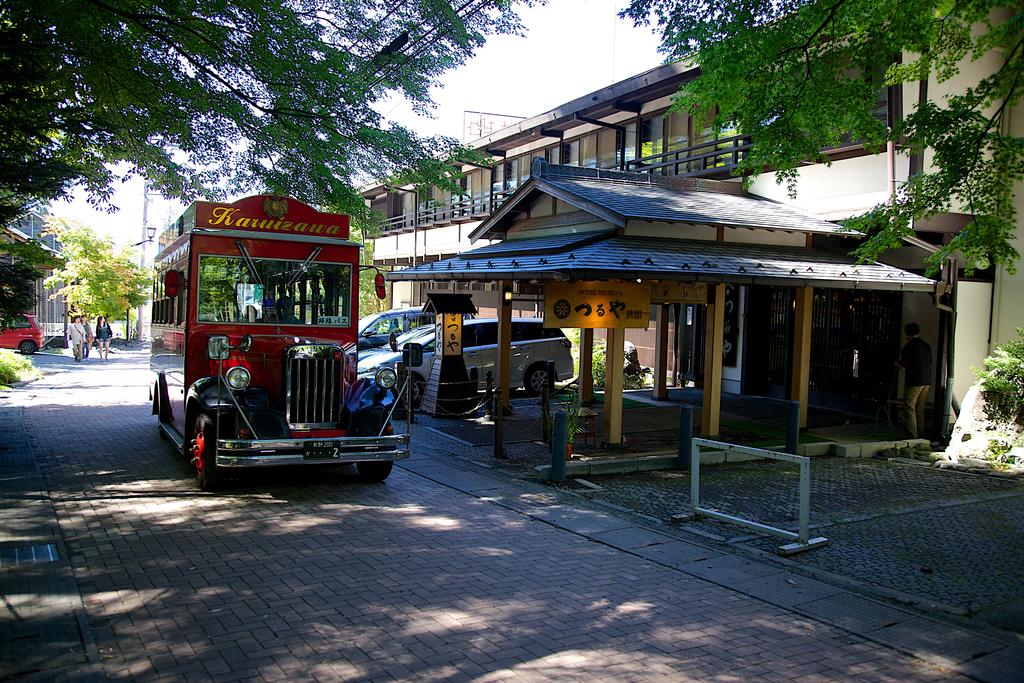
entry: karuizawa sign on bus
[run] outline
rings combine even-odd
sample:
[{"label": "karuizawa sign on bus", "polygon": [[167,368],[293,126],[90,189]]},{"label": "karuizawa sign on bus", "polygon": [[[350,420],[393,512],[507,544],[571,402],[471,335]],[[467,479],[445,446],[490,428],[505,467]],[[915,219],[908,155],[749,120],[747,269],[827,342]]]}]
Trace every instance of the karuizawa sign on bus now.
[{"label": "karuizawa sign on bus", "polygon": [[610,281],[578,281],[574,282],[545,282],[545,305],[544,326],[551,328],[648,328],[651,291],[649,286],[633,283]]}]

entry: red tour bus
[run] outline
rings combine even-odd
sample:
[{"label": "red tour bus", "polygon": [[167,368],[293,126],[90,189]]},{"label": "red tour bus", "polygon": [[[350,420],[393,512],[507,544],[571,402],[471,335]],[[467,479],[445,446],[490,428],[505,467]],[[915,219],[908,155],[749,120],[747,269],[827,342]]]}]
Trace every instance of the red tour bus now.
[{"label": "red tour bus", "polygon": [[390,419],[396,404],[395,371],[382,369],[372,380],[357,380],[357,345],[359,244],[348,240],[348,216],[322,213],[288,196],[250,196],[231,204],[194,202],[160,240],[153,294],[151,368],[156,374],[152,388],[153,414],[157,416],[161,435],[173,441],[195,466],[198,486],[203,489],[215,488],[229,469],[267,466],[354,463],[362,479],[380,482],[390,474],[394,461],[409,457],[409,435],[394,435]]}]

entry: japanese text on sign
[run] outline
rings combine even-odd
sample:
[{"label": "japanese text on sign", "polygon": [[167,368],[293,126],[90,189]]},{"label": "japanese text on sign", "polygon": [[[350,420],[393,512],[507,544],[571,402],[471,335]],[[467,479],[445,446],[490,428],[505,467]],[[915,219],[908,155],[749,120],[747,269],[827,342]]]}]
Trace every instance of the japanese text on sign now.
[{"label": "japanese text on sign", "polygon": [[442,348],[442,356],[460,356],[462,353],[462,331],[463,315],[459,313],[446,313],[439,316],[437,320],[437,332],[435,336]]},{"label": "japanese text on sign", "polygon": [[633,283],[609,281],[581,281],[568,283],[548,282],[545,286],[545,307],[544,326],[567,328],[647,328],[649,319],[650,287]]},{"label": "japanese text on sign", "polygon": [[655,303],[686,303],[705,304],[707,300],[707,287],[706,283],[684,282],[661,282],[651,285],[651,300]]}]

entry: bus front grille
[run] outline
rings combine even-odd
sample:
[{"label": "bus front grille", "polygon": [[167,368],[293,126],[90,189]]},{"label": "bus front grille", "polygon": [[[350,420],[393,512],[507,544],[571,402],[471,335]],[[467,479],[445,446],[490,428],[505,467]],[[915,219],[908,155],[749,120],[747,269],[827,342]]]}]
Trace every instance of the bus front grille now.
[{"label": "bus front grille", "polygon": [[305,344],[293,347],[287,351],[286,378],[286,417],[291,429],[336,428],[340,419],[343,388],[342,384],[344,356],[338,346]]}]

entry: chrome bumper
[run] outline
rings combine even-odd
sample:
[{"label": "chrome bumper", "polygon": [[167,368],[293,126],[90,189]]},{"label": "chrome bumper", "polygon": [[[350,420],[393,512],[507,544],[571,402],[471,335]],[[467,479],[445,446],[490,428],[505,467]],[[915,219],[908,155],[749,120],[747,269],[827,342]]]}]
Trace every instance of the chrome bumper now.
[{"label": "chrome bumper", "polygon": [[[321,439],[218,439],[216,462],[217,467],[238,468],[295,465],[323,465],[375,461],[395,461],[410,457],[409,436],[403,434],[388,436],[364,437],[337,437]],[[333,457],[321,457],[309,459],[304,456],[306,443],[312,441],[329,442],[338,449]]]}]

